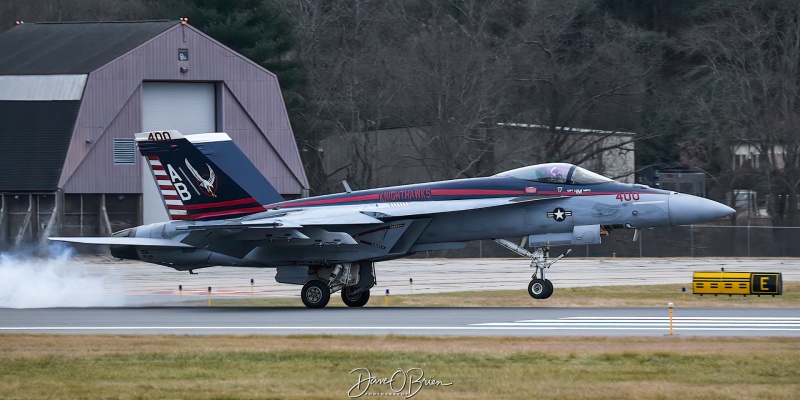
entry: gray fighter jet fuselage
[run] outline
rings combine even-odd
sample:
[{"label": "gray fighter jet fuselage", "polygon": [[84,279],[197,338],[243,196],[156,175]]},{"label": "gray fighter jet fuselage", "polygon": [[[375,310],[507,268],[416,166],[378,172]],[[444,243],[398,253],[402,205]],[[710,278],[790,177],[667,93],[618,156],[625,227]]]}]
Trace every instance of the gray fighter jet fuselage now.
[{"label": "gray fighter jet fuselage", "polygon": [[[537,268],[528,290],[533,298],[548,298],[553,291],[551,281],[544,279],[544,270],[561,257],[549,258],[549,246],[597,244],[608,230],[696,224],[732,215],[733,209],[709,199],[632,184],[617,182],[574,165],[563,163],[541,164],[512,170],[488,177],[442,181],[351,192],[286,201],[275,201],[274,194],[253,194],[255,189],[243,189],[256,178],[248,165],[234,167],[220,156],[233,145],[225,134],[183,135],[175,131],[137,134],[138,147],[149,163],[173,221],[140,226],[118,232],[109,238],[51,238],[55,240],[111,245],[111,252],[115,257],[141,260],[187,271],[212,266],[278,267],[276,281],[303,285],[301,296],[308,307],[325,307],[332,292],[341,290],[344,302],[350,306],[363,306],[375,281],[374,262],[398,258],[424,251],[463,248],[469,241],[491,239],[519,254],[532,259],[531,266]],[[504,239],[524,237],[533,252]]]}]

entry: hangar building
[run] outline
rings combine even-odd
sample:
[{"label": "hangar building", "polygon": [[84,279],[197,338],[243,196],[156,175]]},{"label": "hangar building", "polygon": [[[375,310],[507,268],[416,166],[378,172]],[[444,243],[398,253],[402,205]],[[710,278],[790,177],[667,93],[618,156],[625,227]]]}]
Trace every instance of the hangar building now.
[{"label": "hangar building", "polygon": [[39,23],[18,25],[0,35],[0,185],[0,242],[10,243],[40,239],[48,235],[102,235],[137,224],[168,220],[151,176],[137,152],[133,138],[135,132],[176,129],[184,133],[226,131],[275,188],[287,198],[302,197],[307,191],[308,185],[276,76],[187,24],[177,21],[145,21],[100,23]]}]

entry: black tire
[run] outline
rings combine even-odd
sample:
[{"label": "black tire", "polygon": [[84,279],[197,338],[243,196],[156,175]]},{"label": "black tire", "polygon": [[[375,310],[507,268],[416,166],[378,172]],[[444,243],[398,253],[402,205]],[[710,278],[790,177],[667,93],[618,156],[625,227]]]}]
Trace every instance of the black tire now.
[{"label": "black tire", "polygon": [[546,279],[544,280],[546,287],[546,291],[542,294],[542,298],[541,296],[540,299],[546,299],[550,297],[553,293],[554,289],[552,282]]},{"label": "black tire", "polygon": [[531,297],[535,299],[543,299],[542,295],[547,292],[547,285],[545,281],[541,279],[533,279],[529,284],[528,288],[528,292]]},{"label": "black tire", "polygon": [[309,308],[324,308],[329,302],[331,293],[326,283],[320,280],[312,280],[307,282],[306,282],[301,291],[301,298],[305,306]]},{"label": "black tire", "polygon": [[346,305],[349,307],[362,307],[367,304],[370,298],[370,291],[368,290],[362,292],[355,295],[350,295],[351,288],[346,287],[341,290],[341,296],[344,303]]}]

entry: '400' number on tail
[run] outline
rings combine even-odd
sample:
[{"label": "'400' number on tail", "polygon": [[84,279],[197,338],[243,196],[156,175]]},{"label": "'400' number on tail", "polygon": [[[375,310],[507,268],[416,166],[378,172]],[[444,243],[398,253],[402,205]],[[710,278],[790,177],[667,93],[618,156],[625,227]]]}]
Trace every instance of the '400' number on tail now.
[{"label": "'400' number on tail", "polygon": [[150,132],[148,138],[149,141],[160,141],[171,140],[171,136],[169,132]]}]

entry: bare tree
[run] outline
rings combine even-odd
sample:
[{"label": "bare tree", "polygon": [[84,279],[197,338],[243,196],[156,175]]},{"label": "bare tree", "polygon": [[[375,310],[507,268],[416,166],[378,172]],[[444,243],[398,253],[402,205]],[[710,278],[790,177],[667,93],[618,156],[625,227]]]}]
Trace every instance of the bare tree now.
[{"label": "bare tree", "polygon": [[508,108],[508,83],[511,61],[501,44],[501,38],[486,31],[487,20],[496,10],[497,2],[459,2],[454,9],[442,7],[416,19],[406,18],[405,23],[411,29],[400,44],[407,67],[400,76],[409,90],[400,102],[410,125],[415,124],[422,127],[412,132],[425,137],[425,144],[416,150],[416,158],[428,171],[427,179],[469,177],[494,172],[493,146],[495,138],[486,123],[502,121]]},{"label": "bare tree", "polygon": [[[764,194],[768,210],[775,225],[798,224],[798,186],[800,182],[800,135],[797,124],[800,120],[800,12],[795,1],[717,1],[706,13],[706,20],[684,34],[687,57],[701,60],[687,73],[685,95],[689,103],[684,115],[692,120],[696,135],[709,151],[721,153],[731,157],[733,148],[745,144],[756,150],[759,160],[752,171],[758,176],[748,182],[739,179],[728,184],[756,184],[759,192]],[[733,158],[723,161],[722,174],[733,169]]]},{"label": "bare tree", "polygon": [[[492,39],[485,34],[487,9],[491,13],[493,5],[475,1],[430,3],[410,1],[387,4],[374,1],[346,1],[342,0],[323,7],[313,3],[298,2],[295,7],[297,18],[306,31],[299,36],[308,44],[303,46],[310,77],[308,94],[311,101],[308,120],[316,134],[307,136],[311,142],[333,138],[338,145],[346,147],[345,165],[332,166],[329,171],[342,172],[357,185],[375,185],[375,175],[385,168],[395,168],[384,161],[392,160],[399,165],[413,163],[427,171],[425,176],[408,177],[409,181],[474,175],[484,172],[480,162],[491,151],[478,128],[485,120],[496,119],[504,103],[502,86],[506,75],[502,70],[509,63],[499,48],[491,49]],[[413,127],[402,134],[415,150],[387,155],[377,144],[377,138],[386,128]]]},{"label": "bare tree", "polygon": [[[515,118],[520,122],[530,122],[546,126],[551,134],[539,136],[536,148],[538,161],[567,161],[583,163],[605,151],[622,147],[649,135],[646,131],[622,141],[609,139],[618,132],[637,131],[647,128],[640,120],[640,105],[646,94],[656,63],[660,61],[658,50],[650,45],[646,34],[607,15],[592,0],[572,0],[565,2],[544,1],[531,3],[529,13],[532,17],[527,24],[517,31],[514,45],[511,49],[515,66],[513,78],[517,85],[517,105]],[[573,128],[592,128],[579,130]]]}]

